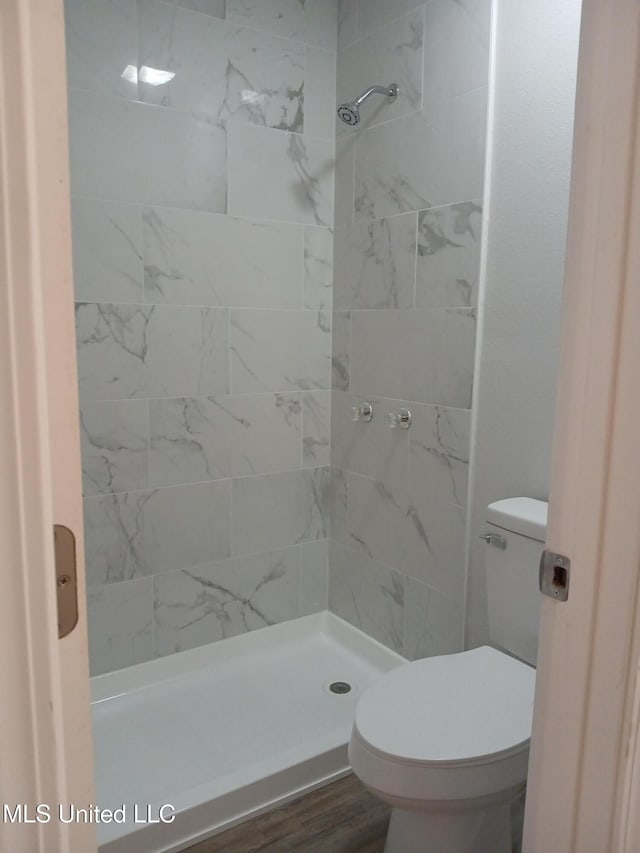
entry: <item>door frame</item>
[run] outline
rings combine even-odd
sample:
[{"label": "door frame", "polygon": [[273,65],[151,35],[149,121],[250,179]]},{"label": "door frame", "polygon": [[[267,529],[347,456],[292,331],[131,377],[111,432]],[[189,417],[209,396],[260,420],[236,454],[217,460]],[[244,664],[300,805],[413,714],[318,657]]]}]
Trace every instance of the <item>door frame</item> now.
[{"label": "door frame", "polygon": [[[640,564],[640,456],[637,452],[640,416],[637,376],[640,354],[640,162],[635,153],[638,130],[638,72],[640,68],[640,6],[636,0],[584,0],[581,38],[561,366],[547,546],[572,558],[569,602],[544,601],[524,843],[525,852],[631,850],[639,828],[640,750],[638,663],[640,656],[638,585]],[[0,230],[0,550],[4,567],[14,567],[0,599],[0,641],[10,653],[2,655],[3,724],[0,728],[1,789],[3,802],[89,804],[94,802],[90,728],[75,351],[73,331],[63,0],[3,0],[0,10],[0,194],[4,215]],[[74,529],[78,540],[80,622],[68,639],[57,641],[52,531],[53,519]],[[40,853],[86,853],[95,848],[94,827],[53,822],[30,827],[0,824],[2,849],[33,852],[35,832]]]},{"label": "door frame", "polygon": [[640,569],[640,308],[640,115],[638,106],[640,59],[640,4],[635,0],[584,0],[581,29],[559,383],[554,438],[547,548],[571,558],[569,599],[565,604],[543,597],[535,708],[523,850],[527,853],[575,851],[581,853],[637,850],[637,839],[626,831],[634,819],[638,830],[637,798],[640,749],[632,750],[638,736],[637,670],[640,653],[640,613],[638,595]]},{"label": "door frame", "polygon": [[[63,824],[57,820],[58,803],[84,807],[95,803],[94,793],[82,528],[82,499],[71,254],[64,17],[62,0],[4,0],[0,5],[0,360],[0,556],[6,577],[0,601],[0,628],[3,718],[0,728],[0,804],[48,805],[52,810],[49,823],[6,823],[0,818],[0,849],[23,853],[89,853],[97,848],[94,824]],[[53,522],[69,526],[77,539],[79,620],[72,633],[58,641]]]}]

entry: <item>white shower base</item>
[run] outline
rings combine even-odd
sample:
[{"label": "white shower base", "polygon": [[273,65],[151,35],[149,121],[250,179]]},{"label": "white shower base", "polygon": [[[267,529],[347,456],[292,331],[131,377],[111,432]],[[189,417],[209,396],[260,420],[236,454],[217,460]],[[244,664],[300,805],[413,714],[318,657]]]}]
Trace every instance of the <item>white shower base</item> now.
[{"label": "white shower base", "polygon": [[[92,679],[97,798],[99,809],[125,807],[127,822],[97,825],[101,853],[170,853],[348,773],[347,748],[357,696],[382,673],[404,662],[403,658],[326,611]],[[160,805],[171,804],[177,812],[173,824],[134,824],[134,803],[139,819],[157,815]],[[340,695],[327,690],[332,681],[348,681],[352,692]]]}]

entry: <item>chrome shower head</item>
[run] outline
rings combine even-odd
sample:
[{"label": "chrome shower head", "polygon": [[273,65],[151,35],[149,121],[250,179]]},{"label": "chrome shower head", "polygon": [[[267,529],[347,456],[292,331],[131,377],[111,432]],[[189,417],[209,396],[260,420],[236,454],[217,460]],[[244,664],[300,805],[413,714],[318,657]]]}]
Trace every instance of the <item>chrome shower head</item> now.
[{"label": "chrome shower head", "polygon": [[343,123],[349,126],[357,126],[360,122],[360,105],[369,97],[373,94],[381,94],[387,97],[389,103],[393,102],[397,97],[398,93],[398,88],[397,84],[392,84],[388,87],[374,86],[369,88],[353,101],[340,104],[337,110],[338,116]]},{"label": "chrome shower head", "polygon": [[343,123],[349,126],[354,126],[360,123],[360,112],[356,102],[348,102],[340,105],[337,111],[338,116]]}]

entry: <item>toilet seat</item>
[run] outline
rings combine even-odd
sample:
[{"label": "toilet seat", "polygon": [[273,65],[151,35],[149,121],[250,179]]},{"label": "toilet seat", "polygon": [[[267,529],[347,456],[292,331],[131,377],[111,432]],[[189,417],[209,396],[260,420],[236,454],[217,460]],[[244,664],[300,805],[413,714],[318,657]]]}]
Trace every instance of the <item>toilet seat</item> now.
[{"label": "toilet seat", "polygon": [[526,777],[535,685],[534,669],[492,648],[486,646],[457,654],[434,657],[409,663],[386,674],[364,693],[358,702],[349,752],[354,772],[372,789],[398,799],[455,800],[489,796],[524,783]]}]

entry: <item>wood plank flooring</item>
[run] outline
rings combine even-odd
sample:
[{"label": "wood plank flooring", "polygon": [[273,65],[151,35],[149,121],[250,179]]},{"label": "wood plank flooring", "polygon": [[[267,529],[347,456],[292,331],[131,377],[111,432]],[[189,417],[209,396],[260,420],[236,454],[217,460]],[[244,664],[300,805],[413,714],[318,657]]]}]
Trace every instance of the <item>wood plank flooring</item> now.
[{"label": "wood plank flooring", "polygon": [[390,812],[389,808],[369,794],[353,774],[301,797],[273,811],[262,815],[189,848],[185,853],[383,853]]}]

